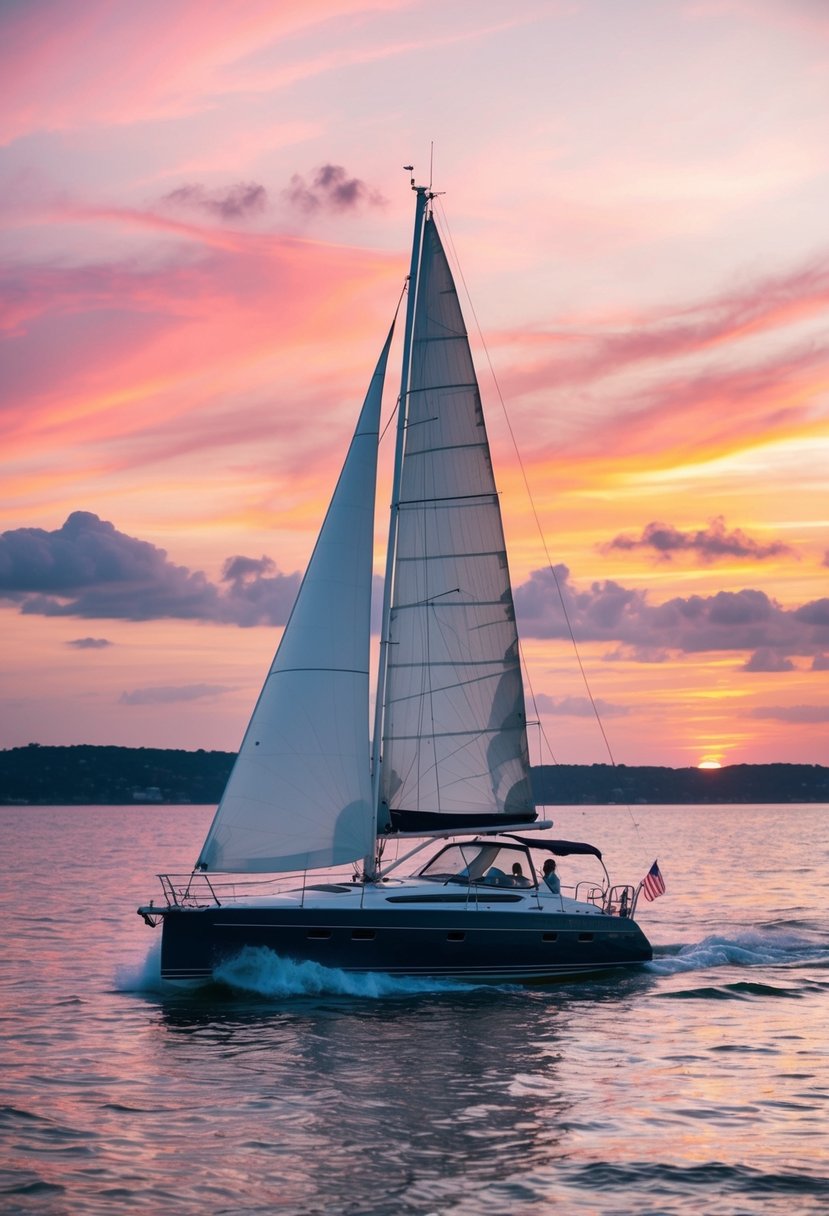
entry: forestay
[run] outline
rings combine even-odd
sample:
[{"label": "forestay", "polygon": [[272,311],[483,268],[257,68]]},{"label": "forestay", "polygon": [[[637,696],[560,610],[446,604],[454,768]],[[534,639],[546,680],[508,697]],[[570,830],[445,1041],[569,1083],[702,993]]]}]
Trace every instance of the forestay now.
[{"label": "forestay", "polygon": [[426,830],[460,824],[531,820],[535,815],[530,786],[524,703],[515,619],[502,524],[476,376],[456,290],[433,218],[426,220],[417,294],[399,500],[383,736],[382,795],[393,825],[402,830]]},{"label": "forestay", "polygon": [[380,409],[391,332],[374,374],[346,460],[293,609],[198,862],[199,868],[227,872],[280,872],[346,863],[374,852],[375,820],[371,794],[368,720],[370,613],[374,508]]}]

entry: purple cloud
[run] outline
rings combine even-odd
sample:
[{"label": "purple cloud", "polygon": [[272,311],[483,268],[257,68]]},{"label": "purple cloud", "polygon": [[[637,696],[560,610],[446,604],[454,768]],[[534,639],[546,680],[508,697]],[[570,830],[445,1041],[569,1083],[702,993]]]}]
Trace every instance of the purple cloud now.
[{"label": "purple cloud", "polygon": [[825,597],[807,604],[795,610],[794,614],[797,619],[809,625],[813,625],[819,628],[829,629],[829,598]]},{"label": "purple cloud", "polygon": [[[17,605],[23,614],[140,621],[167,618],[245,625],[285,625],[300,585],[300,574],[281,574],[270,557],[235,555],[226,560],[219,583],[170,561],[164,550],[126,534],[90,512],[77,511],[56,531],[27,527],[0,534],[0,597]],[[744,671],[792,671],[791,655],[815,658],[813,670],[821,670],[829,647],[829,598],[812,601],[792,609],[784,609],[762,591],[749,588],[706,596],[677,597],[654,605],[644,590],[627,588],[610,579],[582,589],[575,587],[565,566],[535,572],[515,590],[515,606],[522,632],[526,637],[569,638],[570,626],[579,642],[597,641],[609,645],[605,658],[660,663],[677,653],[749,651]],[[71,644],[80,649],[94,647],[105,639],[78,639]]]},{"label": "purple cloud", "polygon": [[578,642],[597,641],[615,645],[608,657],[660,662],[667,653],[694,653],[741,650],[768,653],[787,659],[791,654],[812,655],[825,652],[829,643],[829,600],[815,600],[792,610],[784,609],[762,591],[748,588],[735,592],[722,591],[710,596],[677,597],[660,604],[651,604],[645,591],[626,588],[611,580],[596,582],[582,591],[571,583],[568,567],[560,566],[534,572],[529,580],[515,589],[515,606],[522,634],[535,637],[568,638],[571,626]]},{"label": "purple cloud", "polygon": [[261,184],[239,182],[224,190],[209,190],[201,184],[186,184],[164,196],[162,203],[203,211],[224,221],[240,220],[263,211],[267,204],[267,191]]},{"label": "purple cloud", "polygon": [[316,171],[310,184],[299,174],[293,174],[288,188],[282,192],[291,206],[308,214],[322,210],[341,212],[355,210],[364,205],[381,206],[385,204],[383,196],[360,179],[348,176],[345,169],[339,165],[325,164]]},{"label": "purple cloud", "polygon": [[742,668],[743,671],[768,673],[793,671],[795,667],[791,660],[768,647],[764,647],[754,652]]},{"label": "purple cloud", "polygon": [[164,618],[189,619],[243,625],[283,625],[287,620],[301,580],[298,574],[269,573],[276,568],[270,559],[233,558],[226,565],[221,587],[213,584],[204,573],[171,563],[163,549],[125,534],[90,512],[72,512],[62,527],[52,532],[28,527],[0,534],[0,596],[18,604],[22,613],[100,619],[146,620]]},{"label": "purple cloud", "polygon": [[87,637],[70,640],[64,644],[69,647],[81,650],[96,649],[102,649],[110,647],[114,644],[106,639],[100,638]]},{"label": "purple cloud", "polygon": [[791,549],[781,542],[775,541],[764,544],[749,537],[739,528],[727,533],[724,518],[720,516],[710,520],[707,529],[683,532],[671,525],[659,522],[648,523],[638,538],[622,535],[616,537],[606,545],[601,546],[601,551],[651,549],[660,561],[671,561],[675,553],[691,553],[700,561],[707,564],[721,558],[739,558],[759,560],[793,553]]}]

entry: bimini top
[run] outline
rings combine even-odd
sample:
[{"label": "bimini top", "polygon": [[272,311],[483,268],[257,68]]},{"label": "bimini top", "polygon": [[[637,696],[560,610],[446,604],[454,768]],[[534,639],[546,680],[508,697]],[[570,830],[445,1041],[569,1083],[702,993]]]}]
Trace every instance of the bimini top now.
[{"label": "bimini top", "polygon": [[549,852],[558,856],[564,856],[581,854],[586,855],[593,855],[602,861],[602,854],[600,850],[591,844],[557,839],[544,841],[509,834],[508,838],[528,847]]}]

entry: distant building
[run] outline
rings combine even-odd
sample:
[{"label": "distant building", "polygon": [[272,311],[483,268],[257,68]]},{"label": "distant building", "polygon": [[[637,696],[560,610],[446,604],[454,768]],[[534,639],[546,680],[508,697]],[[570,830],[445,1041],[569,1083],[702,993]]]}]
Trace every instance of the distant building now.
[{"label": "distant building", "polygon": [[132,794],[133,800],[137,802],[162,803],[163,799],[161,791],[159,787],[152,786],[144,789],[133,789]]}]

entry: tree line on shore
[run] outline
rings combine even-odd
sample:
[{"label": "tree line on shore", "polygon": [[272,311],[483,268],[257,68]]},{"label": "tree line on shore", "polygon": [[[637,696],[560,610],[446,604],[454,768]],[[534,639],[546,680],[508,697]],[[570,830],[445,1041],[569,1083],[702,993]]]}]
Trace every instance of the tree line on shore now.
[{"label": "tree line on shore", "polygon": [[[0,805],[80,805],[217,804],[236,756],[230,752],[81,745],[59,747],[34,744],[0,751]],[[535,797],[540,805],[570,805],[829,802],[829,766],[779,763],[729,766],[713,770],[600,764],[586,765],[543,765],[532,769]]]}]

